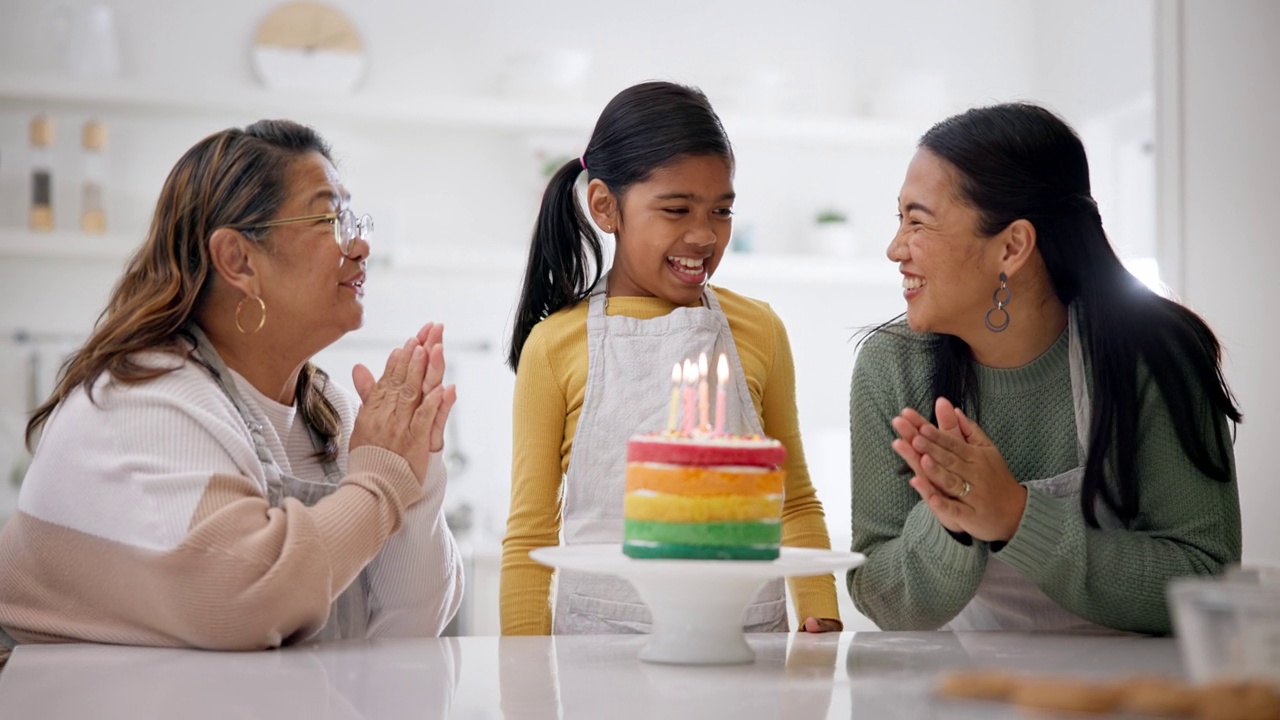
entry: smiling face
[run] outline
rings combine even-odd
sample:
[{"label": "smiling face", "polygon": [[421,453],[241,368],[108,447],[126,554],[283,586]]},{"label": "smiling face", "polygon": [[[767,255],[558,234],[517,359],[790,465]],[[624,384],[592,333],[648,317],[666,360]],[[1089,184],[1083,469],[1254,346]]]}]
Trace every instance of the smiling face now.
[{"label": "smiling face", "polygon": [[609,282],[609,296],[659,297],[678,305],[690,305],[699,301],[706,283],[715,271],[730,239],[734,196],[731,165],[723,158],[713,155],[681,157],[656,170],[644,181],[631,185],[622,196],[620,206],[610,198],[602,204],[598,198],[609,193],[600,183],[589,201],[597,222],[606,227],[612,227],[617,239],[617,247]]},{"label": "smiling face", "polygon": [[887,251],[888,258],[899,264],[907,307],[907,323],[915,331],[951,334],[964,338],[984,329],[983,318],[992,305],[991,298],[1001,271],[1002,243],[978,235],[978,212],[961,201],[958,175],[954,167],[923,147],[915,155],[908,168],[899,198],[900,226]]},{"label": "smiling face", "polygon": [[[335,239],[333,221],[319,220],[275,226],[269,229],[270,250],[261,266],[261,295],[267,308],[269,329],[279,336],[287,335],[300,347],[321,349],[362,325],[364,269],[370,246],[362,239],[353,240],[349,256],[344,256]],[[319,153],[311,153],[294,160],[288,171],[288,196],[275,215],[276,220],[335,212],[347,208],[349,196],[332,164]]]}]

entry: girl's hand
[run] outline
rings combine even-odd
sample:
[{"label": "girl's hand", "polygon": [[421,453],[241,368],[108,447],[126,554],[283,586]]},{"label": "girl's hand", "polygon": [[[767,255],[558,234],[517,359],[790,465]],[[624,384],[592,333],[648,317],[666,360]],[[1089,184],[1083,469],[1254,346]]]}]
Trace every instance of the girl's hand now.
[{"label": "girl's hand", "polygon": [[843,630],[843,625],[841,621],[837,619],[808,617],[802,623],[798,631],[812,633],[839,632]]},{"label": "girl's hand", "polygon": [[910,482],[943,525],[954,532],[968,532],[972,537],[988,542],[1009,540],[1017,530],[1025,508],[1027,491],[1011,474],[1001,454],[980,427],[944,398],[938,398],[934,409],[939,424],[934,426],[913,410],[905,410],[893,423],[898,430],[901,419],[915,431],[912,437],[894,441],[894,448],[917,474]]},{"label": "girl's hand", "polygon": [[353,367],[353,381],[363,403],[356,417],[350,444],[350,450],[366,445],[382,447],[405,458],[419,481],[425,480],[430,454],[443,447],[443,432],[449,412],[456,398],[456,389],[443,386],[444,362],[442,339],[443,326],[429,323],[401,347],[390,352],[382,377],[375,381],[369,369],[362,365]]}]

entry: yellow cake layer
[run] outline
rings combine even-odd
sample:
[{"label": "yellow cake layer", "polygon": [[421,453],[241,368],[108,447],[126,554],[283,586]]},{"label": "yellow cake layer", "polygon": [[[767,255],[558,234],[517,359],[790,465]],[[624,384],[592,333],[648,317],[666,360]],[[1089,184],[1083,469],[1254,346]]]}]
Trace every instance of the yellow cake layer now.
[{"label": "yellow cake layer", "polygon": [[696,497],[641,492],[628,492],[624,499],[624,516],[627,520],[673,522],[710,522],[717,521],[778,519],[781,515],[783,499],[781,495],[731,496]]},{"label": "yellow cake layer", "polygon": [[627,493],[644,490],[662,494],[689,496],[708,496],[741,495],[745,496],[778,495],[783,493],[785,481],[785,471],[742,467],[722,467],[716,468],[638,463],[630,463],[626,470],[626,489]]}]

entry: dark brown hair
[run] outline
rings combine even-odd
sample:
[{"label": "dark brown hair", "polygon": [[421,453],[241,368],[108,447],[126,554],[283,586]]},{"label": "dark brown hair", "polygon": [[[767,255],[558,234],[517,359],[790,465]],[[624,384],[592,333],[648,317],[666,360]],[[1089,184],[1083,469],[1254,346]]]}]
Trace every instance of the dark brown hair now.
[{"label": "dark brown hair", "polygon": [[602,245],[579,203],[575,186],[584,170],[589,180],[600,179],[620,201],[631,186],[645,181],[656,171],[686,157],[711,156],[723,158],[732,169],[734,152],[722,125],[706,96],[698,89],[668,82],[652,81],[625,88],[607,104],[598,119],[584,154],[563,164],[548,182],[532,236],[521,295],[516,309],[507,362],[512,371],[517,370],[522,349],[534,326],[547,316],[584,299],[599,280],[604,269]]},{"label": "dark brown hair", "polygon": [[[272,219],[288,195],[288,171],[293,161],[309,153],[319,153],[332,162],[330,148],[313,129],[285,120],[262,120],[243,129],[228,129],[206,137],[186,152],[170,172],[161,190],[146,241],[130,258],[88,340],[63,363],[53,394],[33,412],[25,430],[28,447],[58,405],[80,386],[92,397],[92,387],[104,371],[122,383],[139,383],[172,371],[137,362],[135,353],[160,350],[191,358],[192,340],[184,330],[207,293],[213,275],[208,242],[214,231],[223,227],[246,228]],[[308,361],[300,374],[295,396],[302,417],[325,438],[325,459],[335,458],[339,428],[337,412],[323,395],[328,376]],[[261,244],[270,245],[266,231],[240,231]]]}]

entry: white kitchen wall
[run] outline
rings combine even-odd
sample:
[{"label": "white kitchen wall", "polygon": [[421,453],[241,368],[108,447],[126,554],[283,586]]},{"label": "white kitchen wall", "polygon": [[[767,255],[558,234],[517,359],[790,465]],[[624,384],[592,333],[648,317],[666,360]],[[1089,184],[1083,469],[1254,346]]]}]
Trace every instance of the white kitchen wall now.
[{"label": "white kitchen wall", "polygon": [[1280,474],[1271,451],[1280,432],[1280,384],[1274,359],[1280,355],[1280,328],[1275,313],[1280,304],[1280,292],[1273,276],[1280,267],[1280,244],[1275,241],[1275,198],[1280,189],[1280,141],[1274,119],[1280,115],[1280,48],[1273,39],[1280,30],[1280,5],[1264,0],[1219,3],[1208,0],[1185,0],[1177,4],[1177,34],[1169,40],[1179,43],[1181,63],[1173,69],[1182,94],[1177,105],[1181,171],[1161,181],[1179,184],[1183,202],[1175,211],[1181,224],[1183,299],[1206,319],[1223,343],[1225,372],[1246,419],[1239,429],[1235,448],[1242,506],[1246,562],[1280,563],[1280,525],[1275,519],[1280,503]]},{"label": "white kitchen wall", "polygon": [[[227,0],[217,3],[116,0],[111,3],[121,44],[122,78],[115,82],[65,85],[59,28],[90,0],[6,0],[0,38],[0,281],[14,300],[0,306],[0,339],[20,329],[41,331],[39,381],[46,390],[57,355],[87,331],[104,302],[126,247],[140,240],[164,175],[183,150],[211,131],[274,113],[313,123],[332,141],[357,209],[374,213],[380,230],[367,292],[368,325],[318,358],[339,381],[348,382],[352,362],[379,363],[389,347],[429,318],[447,322],[452,376],[461,390],[450,439],[455,465],[447,502],[454,513],[466,505],[473,517],[474,587],[484,596],[471,604],[464,630],[491,633],[497,626],[492,572],[508,506],[512,375],[502,365],[509,314],[519,287],[520,259],[541,190],[539,168],[547,153],[578,153],[601,106],[618,89],[645,78],[668,78],[702,86],[722,113],[738,151],[736,240],[756,250],[727,258],[716,281],[771,302],[787,323],[796,359],[801,423],[815,484],[826,504],[834,546],[849,546],[848,389],[856,330],[891,317],[903,307],[893,266],[881,254],[893,231],[896,193],[916,136],[931,122],[966,106],[1013,99],[1038,100],[1064,113],[1084,134],[1094,162],[1095,182],[1110,228],[1133,227],[1137,255],[1151,252],[1150,163],[1152,71],[1152,2],[1052,1],[991,0],[894,2],[799,0],[785,4],[731,1],[592,4],[577,0],[428,3],[338,0],[363,33],[370,57],[369,75],[355,94],[316,100],[260,92],[250,66],[249,45],[257,22],[275,4],[267,0]],[[109,128],[107,207],[111,235],[97,240],[68,230],[42,236],[25,233],[28,175],[27,124],[36,112],[47,112],[58,124],[55,170],[57,226],[75,229],[80,165],[76,139],[83,120],[101,118]],[[422,106],[433,98],[500,99],[513,57],[550,49],[584,50],[593,59],[581,91],[562,103],[514,105],[517,117],[469,124],[422,120]],[[20,425],[31,361],[30,345],[0,346],[0,428],[17,458],[8,425]],[[811,217],[830,206],[851,214],[858,240],[852,258],[827,255],[811,240]],[[565,120],[522,127],[521,112],[548,108]],[[850,627],[866,627],[840,589]],[[399,103],[417,115],[397,117]]]},{"label": "white kitchen wall", "polygon": [[1152,257],[1156,254],[1154,122],[1154,3],[1088,0],[1078,3],[1050,3],[1038,6],[1037,35],[1044,43],[1038,54],[1038,75],[1056,110],[1072,121],[1088,145],[1093,191],[1113,244],[1128,257]]}]

